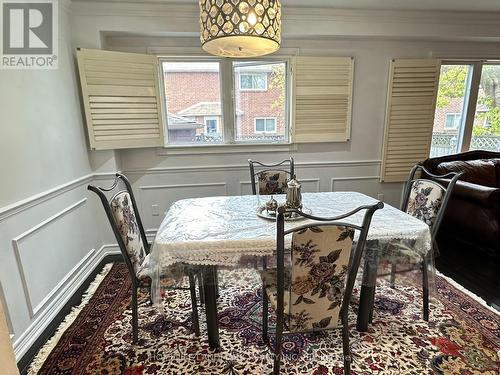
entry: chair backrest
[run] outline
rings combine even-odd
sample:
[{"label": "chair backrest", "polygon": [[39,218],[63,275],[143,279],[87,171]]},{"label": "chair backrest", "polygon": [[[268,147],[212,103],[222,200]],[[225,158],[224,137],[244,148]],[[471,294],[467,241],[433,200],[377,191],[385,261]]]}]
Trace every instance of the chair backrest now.
[{"label": "chair backrest", "polygon": [[[286,193],[287,185],[287,181],[294,176],[294,161],[292,157],[291,157],[276,164],[266,164],[256,161],[248,159],[250,170],[252,188],[252,192],[255,196],[258,190],[258,195],[284,194]],[[256,166],[260,170],[256,171]]]},{"label": "chair backrest", "polygon": [[[402,206],[402,210],[426,223],[430,227],[432,239],[434,240],[441,222],[454,186],[462,173],[456,173],[452,172],[444,175],[436,175],[431,173],[421,165],[417,164],[412,169],[406,184]],[[436,181],[428,179],[415,177],[418,172],[423,172],[423,174],[432,178],[441,180],[450,179],[447,187]]]},{"label": "chair backrest", "polygon": [[[116,177],[114,182],[111,187],[106,188],[88,185],[88,189],[94,192],[99,196],[128,268],[130,273],[138,279],[144,270],[145,263],[145,259],[149,251],[148,243],[130,183],[126,177],[120,173],[116,173]],[[125,190],[118,190],[109,200],[104,192],[110,192],[116,189],[120,181],[124,182]]]},{"label": "chair backrest", "polygon": [[[284,285],[289,285],[290,303],[286,310],[289,320],[289,330],[294,332],[311,331],[334,328],[338,325],[340,314],[347,314],[348,308],[372,216],[375,211],[383,207],[383,203],[379,202],[374,205],[362,206],[346,214],[331,218],[318,217],[306,214],[297,210],[286,210],[280,206],[278,213],[277,224],[278,261],[277,266],[278,282],[278,311],[284,311],[279,306],[280,300],[284,295]],[[284,283],[284,237],[292,233],[292,264],[289,283]],[[284,231],[284,216],[289,211],[316,221],[311,223]],[[339,221],[352,215],[362,210],[366,210],[361,226]],[[359,235],[354,251],[352,251],[355,231],[359,230]]]}]

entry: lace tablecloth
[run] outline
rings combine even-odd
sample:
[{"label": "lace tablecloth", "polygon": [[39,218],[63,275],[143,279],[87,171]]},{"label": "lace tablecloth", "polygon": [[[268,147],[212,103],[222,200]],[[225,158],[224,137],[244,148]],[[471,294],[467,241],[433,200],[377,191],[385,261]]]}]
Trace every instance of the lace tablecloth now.
[{"label": "lace tablecloth", "polygon": [[[209,197],[180,200],[174,203],[168,211],[159,229],[153,245],[151,263],[160,269],[178,263],[202,265],[234,266],[238,264],[242,256],[263,256],[272,255],[275,249],[276,226],[275,222],[258,217],[255,211],[268,200],[269,196],[250,196]],[[375,212],[367,239],[367,257],[377,260],[404,256],[422,258],[431,248],[431,240],[429,228],[425,223],[385,203],[384,208]],[[375,199],[356,192],[326,192],[324,193],[303,193],[303,205],[313,211],[313,215],[330,217],[345,213],[361,205],[377,203]],[[361,225],[364,212],[360,212],[343,221]],[[307,220],[286,223],[287,228],[307,223]],[[279,202],[284,200],[284,196],[274,196]]]}]

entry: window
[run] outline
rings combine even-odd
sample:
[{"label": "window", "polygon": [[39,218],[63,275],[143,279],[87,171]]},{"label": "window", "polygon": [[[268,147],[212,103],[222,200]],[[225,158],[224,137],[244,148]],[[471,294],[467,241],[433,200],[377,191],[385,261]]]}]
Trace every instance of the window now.
[{"label": "window", "polygon": [[480,149],[494,151],[500,151],[500,64],[484,64],[482,67],[475,114],[473,123],[471,140],[469,149],[473,150]]},{"label": "window", "polygon": [[444,63],[441,67],[439,86],[436,104],[436,110],[432,136],[431,157],[446,155],[474,149],[480,149],[500,152],[500,65],[496,62],[484,62],[472,61],[468,64],[451,62]]},{"label": "window", "polygon": [[257,62],[237,61],[232,63],[234,76],[255,77],[255,73],[246,73],[259,71],[259,77],[268,77],[260,79],[268,85],[268,91],[249,90],[242,89],[235,83],[234,89],[235,129],[235,140],[239,142],[285,142],[288,138],[288,118],[287,114],[288,102],[287,88],[288,84],[287,66],[286,62]]},{"label": "window", "polygon": [[445,129],[456,129],[460,126],[461,122],[461,113],[448,113],[447,115],[446,113],[446,118],[444,126]]},{"label": "window", "polygon": [[276,118],[256,118],[254,119],[255,127],[255,133],[276,133]]},{"label": "window", "polygon": [[168,144],[189,144],[222,143],[224,139],[223,134],[217,132],[217,116],[221,116],[221,96],[220,83],[221,77],[219,61],[162,61],[162,67],[167,119],[166,123]]},{"label": "window", "polygon": [[267,80],[268,76],[267,72],[265,73],[240,73],[239,78],[240,76],[240,90],[251,91],[258,91],[256,90],[264,91],[268,89]]},{"label": "window", "polygon": [[218,118],[216,117],[205,117],[205,130],[206,134],[215,134],[219,132],[218,127]]},{"label": "window", "polygon": [[[167,120],[166,127],[168,145],[224,144],[247,143],[286,143],[289,139],[289,117],[287,109],[289,105],[289,83],[288,62],[273,60],[265,61],[217,59],[218,58],[185,60],[161,58],[161,62]],[[230,89],[222,90],[222,87],[233,87],[234,97],[230,93]]]}]

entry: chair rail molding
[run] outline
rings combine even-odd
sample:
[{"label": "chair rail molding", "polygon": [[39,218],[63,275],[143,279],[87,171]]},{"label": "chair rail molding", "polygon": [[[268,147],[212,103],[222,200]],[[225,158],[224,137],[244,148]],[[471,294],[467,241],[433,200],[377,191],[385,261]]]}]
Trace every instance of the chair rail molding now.
[{"label": "chair rail molding", "polygon": [[80,177],[45,191],[16,202],[7,206],[0,207],[0,222],[14,215],[22,212],[28,209],[76,188],[93,180],[98,180],[114,178],[114,173],[92,173]]}]

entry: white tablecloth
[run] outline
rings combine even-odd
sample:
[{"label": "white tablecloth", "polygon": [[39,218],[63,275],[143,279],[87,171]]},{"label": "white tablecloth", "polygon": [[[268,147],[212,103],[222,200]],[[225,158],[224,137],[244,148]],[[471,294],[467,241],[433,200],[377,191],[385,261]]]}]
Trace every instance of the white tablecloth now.
[{"label": "white tablecloth", "polygon": [[[272,255],[275,249],[276,223],[256,216],[256,210],[268,200],[269,196],[250,196],[208,197],[181,200],[174,203],[168,211],[159,229],[153,245],[151,257],[152,264],[161,269],[169,265],[180,263],[203,265],[236,266],[242,256],[261,256]],[[431,248],[431,241],[429,227],[419,220],[385,203],[384,208],[375,212],[368,235],[367,255],[375,259],[399,257],[403,254],[421,256],[427,253]],[[303,193],[303,205],[312,210],[312,215],[332,217],[345,213],[359,206],[376,203],[375,199],[356,192],[328,192],[324,193]],[[344,221],[360,225],[364,214],[363,210]],[[307,223],[307,220],[286,223],[286,229]],[[274,196],[279,202],[284,200],[284,196]]]}]

